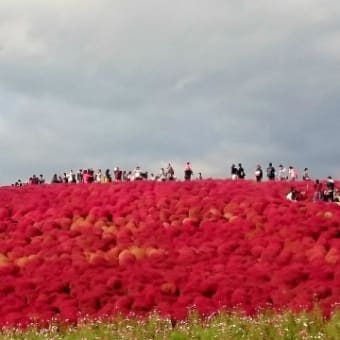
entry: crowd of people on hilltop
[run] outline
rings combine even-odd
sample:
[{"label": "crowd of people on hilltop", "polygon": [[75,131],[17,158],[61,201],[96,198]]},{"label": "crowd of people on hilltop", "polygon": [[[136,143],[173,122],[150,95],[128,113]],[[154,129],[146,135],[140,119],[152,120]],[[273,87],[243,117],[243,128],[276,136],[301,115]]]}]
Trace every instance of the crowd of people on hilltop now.
[{"label": "crowd of people on hilltop", "polygon": [[[312,186],[314,190],[313,199],[314,202],[319,201],[336,202],[340,202],[340,195],[335,187],[335,183],[333,177],[329,175],[324,183],[318,179],[312,180],[308,168],[305,166],[301,178],[304,181],[313,181]],[[298,180],[299,178],[298,172],[294,166],[290,165],[288,168],[281,164],[276,169],[271,162],[266,166],[265,173],[268,181],[289,181],[293,182]],[[241,163],[238,163],[238,166],[232,163],[230,175],[232,180],[243,179],[247,176]],[[290,190],[287,194],[286,199],[293,201],[298,201],[303,199],[305,194],[304,192],[300,192],[292,185]],[[264,178],[264,172],[260,164],[258,164],[255,169],[254,174],[254,178],[257,182],[261,182]]]},{"label": "crowd of people on hilltop", "polygon": [[[62,175],[54,174],[51,180],[50,184],[67,183],[82,183],[86,184],[91,183],[107,183],[111,182],[148,180],[155,181],[168,181],[179,180],[175,175],[175,170],[170,162],[166,167],[160,168],[159,172],[155,174],[143,170],[138,165],[132,170],[127,171],[121,169],[117,166],[113,170],[107,169],[104,172],[100,169],[95,170],[92,168],[84,169],[80,169],[76,172],[72,170],[65,172]],[[300,179],[298,172],[294,166],[285,167],[281,163],[276,169],[270,161],[264,172],[261,165],[256,165],[252,178],[257,182],[262,182],[266,176],[267,181],[288,181],[293,182]],[[313,201],[337,201],[339,197],[333,178],[330,175],[324,183],[317,178],[313,181],[306,166],[303,171],[301,178],[304,181],[312,181],[312,186],[314,189]],[[35,185],[47,183],[43,175],[36,176],[34,173],[26,182],[22,182],[19,178],[12,186]],[[246,173],[241,163],[238,163],[238,167],[234,164],[231,165],[230,174],[232,180],[244,180],[246,177]],[[198,172],[195,177],[190,162],[186,162],[184,169],[184,175],[183,180],[188,181],[194,179],[203,180],[202,172]],[[301,199],[304,193],[300,193],[292,186],[290,191],[287,195],[287,199],[294,201]]]},{"label": "crowd of people on hilltop", "polygon": [[[56,173],[52,176],[50,183],[52,184],[65,183],[83,183],[87,184],[90,183],[107,183],[116,181],[135,181],[142,180],[165,181],[179,180],[175,175],[174,168],[170,162],[166,167],[161,167],[158,173],[150,173],[147,171],[142,170],[141,166],[137,166],[132,170],[123,170],[118,167],[115,167],[112,172],[109,168],[104,171],[100,169],[95,170],[92,168],[84,169],[80,169],[77,171],[70,170],[60,175]],[[34,173],[25,183],[19,179],[12,186],[34,185],[47,183],[43,175],[37,176]],[[192,180],[194,173],[189,162],[187,162],[184,171],[184,180]],[[203,179],[201,172],[198,172],[195,179]]]},{"label": "crowd of people on hilltop", "polygon": [[[104,171],[100,169],[95,170],[92,168],[84,169],[80,169],[77,171],[70,170],[60,175],[60,174],[55,173],[52,177],[50,184],[67,183],[107,183],[115,181],[132,181],[145,180],[166,181],[177,180],[173,166],[170,163],[165,167],[160,168],[159,172],[155,174],[142,170],[141,166],[137,166],[132,170],[123,170],[118,167],[115,167],[112,172],[109,168]],[[36,176],[34,173],[25,183],[19,179],[12,186],[34,185],[47,183],[43,175]],[[187,162],[184,176],[186,180],[191,180],[193,175],[189,161]],[[197,179],[202,179],[202,175],[199,171]]]},{"label": "crowd of people on hilltop", "polygon": [[[275,168],[271,162],[270,162],[265,170],[266,170],[266,175],[268,180],[272,181],[278,179],[276,180],[284,181],[289,180],[294,181],[298,180],[298,172],[292,165],[287,168],[281,164],[278,167],[278,169]],[[234,164],[231,165],[231,179],[235,180],[238,179],[245,179],[246,175],[245,171],[241,163],[238,163],[238,167]],[[259,163],[254,170],[254,178],[257,182],[261,182],[264,178],[264,171]],[[311,180],[308,168],[304,168],[302,179],[305,180]]]}]

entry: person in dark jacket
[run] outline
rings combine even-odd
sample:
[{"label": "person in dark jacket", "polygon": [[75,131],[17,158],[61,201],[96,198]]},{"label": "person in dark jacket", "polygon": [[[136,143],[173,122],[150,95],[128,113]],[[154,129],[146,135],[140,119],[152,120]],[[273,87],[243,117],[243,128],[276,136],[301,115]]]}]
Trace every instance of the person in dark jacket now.
[{"label": "person in dark jacket", "polygon": [[191,179],[191,177],[193,173],[191,166],[189,162],[187,162],[184,170],[184,178],[186,181],[190,181]]},{"label": "person in dark jacket", "polygon": [[245,173],[244,168],[243,168],[241,163],[238,164],[237,174],[239,179],[244,179],[246,174]]},{"label": "person in dark jacket", "polygon": [[238,177],[238,170],[235,164],[232,164],[231,169],[231,178],[232,180],[236,180]]},{"label": "person in dark jacket", "polygon": [[273,163],[269,163],[268,167],[267,168],[267,176],[268,180],[275,180],[275,169],[273,165],[271,164]]}]

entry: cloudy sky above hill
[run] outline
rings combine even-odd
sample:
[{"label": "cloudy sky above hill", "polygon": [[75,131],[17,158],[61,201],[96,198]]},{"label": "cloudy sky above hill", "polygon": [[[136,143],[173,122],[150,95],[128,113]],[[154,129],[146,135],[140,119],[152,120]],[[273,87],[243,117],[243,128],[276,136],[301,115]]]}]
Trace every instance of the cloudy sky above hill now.
[{"label": "cloudy sky above hill", "polygon": [[289,0],[285,1],[253,0],[146,0],[142,1],[122,0],[39,0],[1,0],[0,8],[0,184],[10,183],[19,178],[24,179],[34,173],[44,173],[49,180],[54,172],[89,167],[112,168],[117,165],[129,169],[137,165],[155,172],[170,161],[175,164],[177,175],[181,177],[185,161],[191,160],[195,172],[201,171],[205,176],[226,177],[231,163],[242,162],[250,178],[258,162],[265,167],[268,163],[294,165],[301,170],[307,165],[316,177],[331,175],[340,178],[339,118],[340,102],[340,2],[335,0]]}]

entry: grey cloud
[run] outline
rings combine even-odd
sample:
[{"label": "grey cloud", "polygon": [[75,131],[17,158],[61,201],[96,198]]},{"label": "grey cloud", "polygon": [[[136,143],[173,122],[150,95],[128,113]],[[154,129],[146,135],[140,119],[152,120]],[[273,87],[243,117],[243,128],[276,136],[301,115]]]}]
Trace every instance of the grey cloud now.
[{"label": "grey cloud", "polygon": [[207,175],[225,177],[231,162],[242,161],[249,175],[257,163],[293,163],[300,167],[309,166],[317,176],[336,175],[339,170],[337,145],[340,73],[340,51],[336,43],[340,33],[340,5],[337,1],[300,0],[274,4],[265,0],[255,1],[164,1],[148,0],[138,4],[134,1],[44,1],[33,0],[25,2],[12,0],[0,3],[0,102],[2,107],[0,115],[0,151],[3,156],[0,182],[4,183],[39,171],[51,174],[64,169],[89,166],[112,167],[117,163],[128,168],[138,163],[156,170],[165,162],[173,161],[180,170],[185,161],[190,160]]}]

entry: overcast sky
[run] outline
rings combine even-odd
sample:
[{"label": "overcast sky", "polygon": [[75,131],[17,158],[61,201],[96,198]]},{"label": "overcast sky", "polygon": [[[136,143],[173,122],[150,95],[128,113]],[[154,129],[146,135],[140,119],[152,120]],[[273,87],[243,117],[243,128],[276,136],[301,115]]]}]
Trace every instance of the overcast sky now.
[{"label": "overcast sky", "polygon": [[244,164],[248,177],[252,177],[256,164],[295,165],[300,171],[307,166],[314,177],[334,176],[340,179],[340,2],[336,0],[287,0],[283,1],[261,0],[133,0],[0,0],[0,184],[7,184],[42,172],[49,180],[54,172],[89,167],[106,169],[118,166],[128,169],[137,165],[155,172],[172,161],[178,176],[182,177],[184,162],[191,161],[195,173],[201,171],[204,176],[227,177],[232,162]]}]

